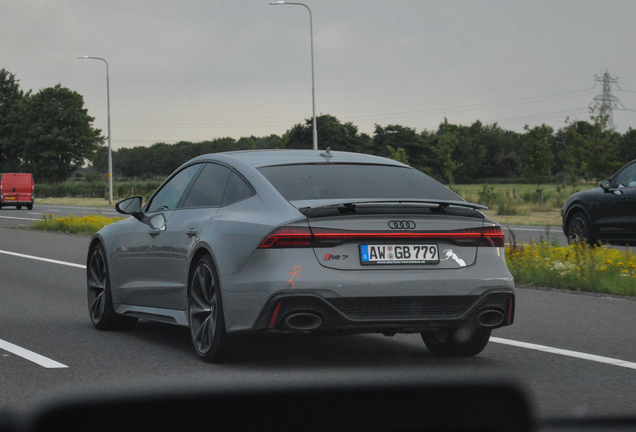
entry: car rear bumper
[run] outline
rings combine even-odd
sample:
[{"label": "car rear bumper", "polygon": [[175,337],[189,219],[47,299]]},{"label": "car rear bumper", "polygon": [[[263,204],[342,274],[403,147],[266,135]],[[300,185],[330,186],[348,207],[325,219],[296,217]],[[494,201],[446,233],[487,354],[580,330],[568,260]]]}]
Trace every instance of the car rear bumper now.
[{"label": "car rear bumper", "polygon": [[[369,305],[389,303],[410,304],[413,299],[419,299],[414,303],[424,305],[443,298],[476,300],[493,289],[502,290],[510,294],[514,292],[514,280],[507,267],[502,248],[480,248],[476,264],[452,269],[420,269],[408,267],[400,268],[365,269],[360,271],[344,271],[322,267],[311,249],[290,249],[255,253],[241,271],[235,274],[220,274],[220,283],[227,331],[232,332],[252,331],[268,329],[271,315],[266,319],[260,317],[270,311],[277,298],[294,299],[298,296],[317,298],[325,314],[321,319],[334,316],[333,328],[352,326],[356,328],[401,327],[404,320],[421,321],[422,326],[444,322],[452,326],[462,321],[465,310],[455,315],[440,317],[428,314],[420,316],[386,316],[382,318],[361,315],[350,312],[345,299],[360,299],[360,304]],[[307,302],[316,302],[310,298]]]},{"label": "car rear bumper", "polygon": [[1,202],[0,200],[0,205],[5,206],[9,206],[22,205],[26,206],[27,205],[31,205],[35,202],[34,201],[28,200],[2,200]]},{"label": "car rear bumper", "polygon": [[254,330],[271,330],[295,332],[320,331],[338,331],[354,333],[376,332],[389,333],[411,333],[463,326],[469,324],[479,325],[479,318],[485,311],[501,317],[501,322],[488,322],[487,327],[497,328],[512,324],[514,320],[515,297],[513,291],[507,287],[487,289],[482,295],[446,296],[365,297],[325,297],[317,293],[296,291],[280,292],[269,300],[257,320]]},{"label": "car rear bumper", "polygon": [[34,201],[31,194],[25,194],[5,193],[0,196],[0,203],[4,205],[10,205],[17,204],[24,205],[33,203]]}]

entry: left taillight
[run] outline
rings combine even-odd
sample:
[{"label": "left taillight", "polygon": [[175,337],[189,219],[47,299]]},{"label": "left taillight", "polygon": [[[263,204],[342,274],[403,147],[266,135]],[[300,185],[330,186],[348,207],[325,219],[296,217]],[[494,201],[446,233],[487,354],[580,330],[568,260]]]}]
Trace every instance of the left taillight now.
[{"label": "left taillight", "polygon": [[308,248],[312,246],[312,234],[309,228],[301,227],[279,227],[267,236],[262,242],[259,247],[261,249],[286,248]]}]

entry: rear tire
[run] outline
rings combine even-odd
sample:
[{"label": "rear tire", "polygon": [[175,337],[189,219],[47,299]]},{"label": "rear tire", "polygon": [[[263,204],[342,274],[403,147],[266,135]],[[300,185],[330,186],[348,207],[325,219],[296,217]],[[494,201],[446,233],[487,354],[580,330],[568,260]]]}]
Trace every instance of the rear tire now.
[{"label": "rear tire", "polygon": [[573,244],[579,242],[586,242],[590,245],[594,246],[596,242],[592,235],[591,229],[591,225],[587,217],[583,213],[579,212],[573,215],[569,221],[567,227],[568,244]]},{"label": "rear tire", "polygon": [[480,327],[470,334],[471,330],[468,326],[463,328],[446,329],[433,332],[426,332],[421,334],[422,339],[429,350],[433,355],[443,357],[467,357],[477,355],[486,347],[492,332],[492,328]]},{"label": "rear tire", "polygon": [[28,210],[32,210],[33,208],[33,204],[28,204],[27,207]]},{"label": "rear tire", "polygon": [[138,319],[133,317],[118,315],[114,312],[112,301],[108,267],[103,245],[99,244],[92,250],[87,271],[87,291],[89,314],[92,322],[95,327],[100,330],[125,330],[132,329],[135,325]]},{"label": "rear tire", "polygon": [[210,255],[205,255],[199,259],[191,273],[188,294],[188,313],[192,343],[197,353],[203,361],[213,363],[226,362],[230,360],[230,336],[226,333],[222,301],[220,293],[218,277]]}]

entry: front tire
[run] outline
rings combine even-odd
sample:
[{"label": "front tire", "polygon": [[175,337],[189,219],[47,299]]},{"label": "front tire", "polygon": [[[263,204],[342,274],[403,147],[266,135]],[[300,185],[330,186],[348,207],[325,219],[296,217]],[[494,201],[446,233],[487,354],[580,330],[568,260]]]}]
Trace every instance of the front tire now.
[{"label": "front tire", "polygon": [[568,223],[567,230],[568,243],[572,244],[580,242],[586,242],[591,245],[595,245],[595,241],[592,235],[590,222],[583,213],[575,213]]},{"label": "front tire", "polygon": [[100,243],[92,250],[87,271],[87,291],[89,314],[92,322],[95,327],[100,330],[124,330],[133,328],[137,322],[137,318],[118,315],[114,312],[112,301],[108,267],[105,253],[102,245]]},{"label": "front tire", "polygon": [[199,259],[192,271],[190,279],[188,299],[188,312],[191,338],[194,348],[204,362],[223,362],[229,360],[229,336],[226,332],[221,295],[220,294],[218,278],[211,257],[207,255]]},{"label": "front tire", "polygon": [[477,355],[486,347],[492,332],[492,328],[480,327],[474,330],[468,327],[460,327],[462,328],[447,329],[431,332],[422,333],[421,336],[426,346],[433,355],[443,357],[467,357]]}]

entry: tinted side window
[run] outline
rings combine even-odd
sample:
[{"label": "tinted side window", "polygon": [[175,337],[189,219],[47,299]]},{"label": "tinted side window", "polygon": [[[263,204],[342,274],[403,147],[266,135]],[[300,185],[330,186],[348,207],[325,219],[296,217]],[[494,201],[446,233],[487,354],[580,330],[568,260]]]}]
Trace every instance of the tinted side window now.
[{"label": "tinted side window", "polygon": [[152,212],[163,210],[174,209],[176,208],[184,192],[192,179],[201,166],[199,163],[188,167],[176,174],[169,182],[165,184],[159,192],[155,195],[150,204],[147,211]]},{"label": "tinted side window", "polygon": [[223,200],[223,205],[228,205],[233,203],[247,198],[251,196],[253,192],[250,186],[240,177],[236,173],[232,172],[228,181]]},{"label": "tinted side window", "polygon": [[615,182],[618,187],[632,187],[636,187],[636,164],[631,164],[633,165],[627,167],[620,172],[617,177]]},{"label": "tinted side window", "polygon": [[224,166],[212,163],[207,163],[204,167],[195,182],[182,206],[183,207],[212,207],[221,205],[224,191],[230,175],[231,171]]}]

